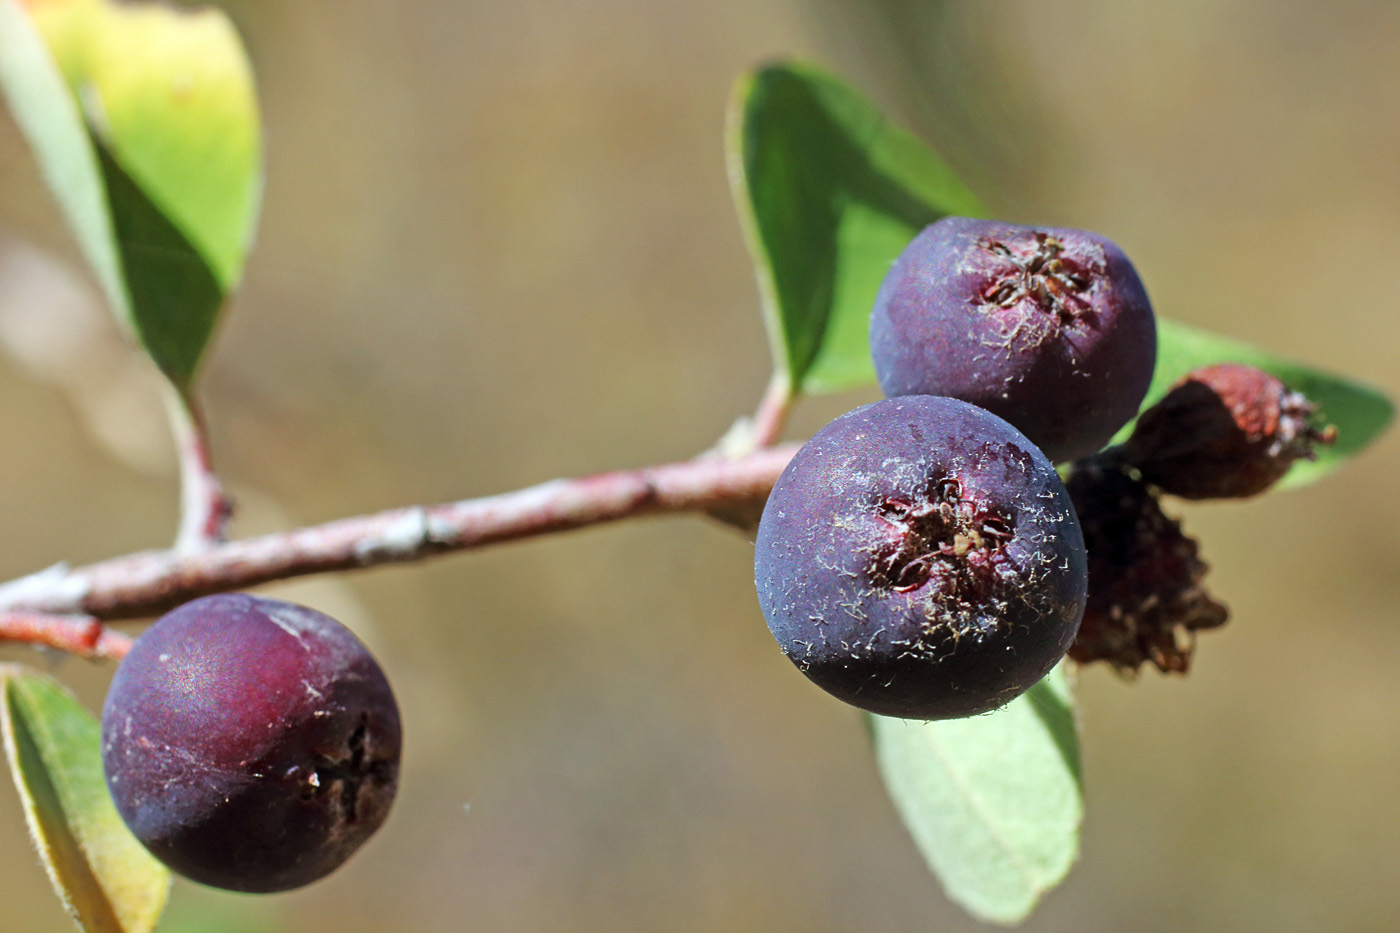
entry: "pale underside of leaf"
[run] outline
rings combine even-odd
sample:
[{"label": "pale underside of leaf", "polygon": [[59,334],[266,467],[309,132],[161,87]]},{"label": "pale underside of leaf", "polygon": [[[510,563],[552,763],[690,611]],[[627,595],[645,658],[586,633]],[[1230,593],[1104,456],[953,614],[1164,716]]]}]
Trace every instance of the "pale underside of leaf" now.
[{"label": "pale underside of leaf", "polygon": [[1077,856],[1083,809],[1076,730],[1071,696],[1063,674],[1058,671],[998,712],[966,719],[924,723],[879,717],[872,718],[878,764],[896,806],[921,852],[953,900],[983,921],[1012,925],[1026,918],[1044,893],[1061,881]]}]

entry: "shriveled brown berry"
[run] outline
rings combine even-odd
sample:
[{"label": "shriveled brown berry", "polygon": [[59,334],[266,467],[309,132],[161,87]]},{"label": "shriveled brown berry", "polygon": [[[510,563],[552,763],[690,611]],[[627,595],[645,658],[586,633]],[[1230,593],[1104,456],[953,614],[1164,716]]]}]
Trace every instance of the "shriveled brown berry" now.
[{"label": "shriveled brown berry", "polygon": [[1077,637],[1067,654],[1079,662],[1106,661],[1123,673],[1135,673],[1142,664],[1149,661],[1165,673],[1185,673],[1190,664],[1196,631],[1222,626],[1228,618],[1228,609],[1212,599],[1201,584],[1208,567],[1199,559],[1196,541],[1183,533],[1180,524],[1163,513],[1156,492],[1109,458],[1096,458],[1077,463],[1066,484],[1083,529],[1088,561],[1088,593],[1085,613]]},{"label": "shriveled brown berry", "polygon": [[1143,413],[1122,452],[1124,459],[1139,471],[1143,479],[1168,493],[1190,499],[1239,498],[1260,494],[1278,481],[1297,460],[1315,458],[1315,444],[1329,444],[1335,439],[1335,428],[1318,429],[1310,421],[1317,407],[1299,392],[1291,391],[1275,376],[1248,365],[1227,362],[1192,371],[1159,402]]}]

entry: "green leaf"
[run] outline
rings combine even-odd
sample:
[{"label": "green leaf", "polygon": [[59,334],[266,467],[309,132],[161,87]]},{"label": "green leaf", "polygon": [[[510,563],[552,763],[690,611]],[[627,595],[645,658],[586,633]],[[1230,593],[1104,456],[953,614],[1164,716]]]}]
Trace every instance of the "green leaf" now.
[{"label": "green leaf", "polygon": [[168,217],[156,207],[99,140],[94,139],[113,217],[115,236],[133,315],[133,322],[142,345],[174,385],[183,388],[191,384],[201,353],[211,336],[225,297],[211,270]]},{"label": "green leaf", "polygon": [[911,134],[889,123],[875,106],[837,78],[804,64],[778,63],[758,70],[738,80],[730,105],[727,150],[731,187],[755,266],[776,367],[797,391],[834,391],[868,384],[874,380],[868,345],[868,320],[876,292],[890,264],[920,229],[948,214],[982,215],[981,205],[940,159]]},{"label": "green leaf", "polygon": [[878,765],[893,801],[932,870],[940,878],[950,898],[983,921],[1009,925],[1025,920],[1043,893],[1063,880],[1077,854],[1083,809],[1078,743],[1071,690],[1060,667],[1025,694],[995,713],[958,720],[919,722],[872,716]]},{"label": "green leaf", "polygon": [[188,388],[227,294],[237,285],[251,241],[261,194],[261,139],[251,71],[238,37],[222,12],[185,10],[163,4],[132,4],[101,0],[28,0],[29,15],[15,0],[0,0],[0,78],[16,117],[114,309],[173,384]]},{"label": "green leaf", "polygon": [[[1191,370],[1218,362],[1237,362],[1252,365],[1271,373],[1319,406],[1318,420],[1336,426],[1337,442],[1329,447],[1319,447],[1317,460],[1297,462],[1277,488],[1288,488],[1316,481],[1375,440],[1394,419],[1394,405],[1381,393],[1356,382],[1269,355],[1246,344],[1199,329],[1158,318],[1158,362],[1143,408],[1154,403]],[[1121,441],[1132,432],[1130,424],[1115,439]]]},{"label": "green leaf", "polygon": [[116,811],[105,784],[100,754],[100,726],[66,689],[41,673],[16,666],[0,666],[0,719],[6,752],[32,835],[48,874],[70,913],[85,930],[139,933],[153,929],[165,905],[170,879],[169,871],[151,856],[129,832]]}]

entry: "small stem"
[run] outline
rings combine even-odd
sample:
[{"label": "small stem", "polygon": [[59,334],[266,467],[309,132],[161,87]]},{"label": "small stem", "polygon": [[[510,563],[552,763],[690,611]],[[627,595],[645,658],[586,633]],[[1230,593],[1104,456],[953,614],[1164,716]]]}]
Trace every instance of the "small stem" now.
[{"label": "small stem", "polygon": [[756,448],[764,448],[772,446],[780,435],[794,399],[789,378],[785,373],[775,372],[752,419],[753,442]]},{"label": "small stem", "polygon": [[224,541],[227,523],[234,510],[214,470],[206,427],[198,401],[190,394],[172,388],[166,397],[179,460],[181,488],[181,517],[175,545],[177,551],[188,553],[205,549]]},{"label": "small stem", "polygon": [[760,506],[798,445],[768,448],[737,459],[702,457],[682,462],[555,481],[496,496],[428,506],[413,506],[250,539],[208,545],[201,549],[141,552],[79,568],[55,567],[0,587],[0,608],[49,614],[80,613],[100,619],[135,618],[154,615],[201,595],[243,588],[297,576],[418,560],[434,555],[643,515]]},{"label": "small stem", "polygon": [[0,641],[12,641],[49,647],[92,659],[119,659],[128,652],[133,639],[123,634],[109,630],[97,619],[88,615],[64,615],[22,611],[0,611]]},{"label": "small stem", "polygon": [[758,407],[752,416],[738,419],[706,456],[734,459],[771,447],[779,437],[794,398],[788,378],[782,372],[775,372],[767,387]]}]

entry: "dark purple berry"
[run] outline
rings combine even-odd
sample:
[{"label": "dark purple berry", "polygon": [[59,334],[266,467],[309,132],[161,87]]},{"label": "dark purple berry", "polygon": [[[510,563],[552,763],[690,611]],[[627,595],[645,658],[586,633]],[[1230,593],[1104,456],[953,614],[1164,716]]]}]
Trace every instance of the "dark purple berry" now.
[{"label": "dark purple berry", "polygon": [[138,638],[116,672],[103,709],[103,756],[108,785],[120,814],[138,839],[173,870],[198,882],[235,891],[268,892],[296,888],[323,877],[341,865],[385,820],[396,791],[402,731],[396,702],[384,674],[361,642],[337,621],[303,606],[240,594],[224,594],[194,600],[165,615]]},{"label": "dark purple berry", "polygon": [[1208,568],[1199,558],[1197,543],[1161,510],[1157,493],[1112,459],[1091,458],[1077,463],[1066,483],[1083,530],[1088,559],[1088,601],[1077,638],[1069,650],[1069,656],[1079,662],[1107,661],[1122,673],[1135,673],[1144,662],[1150,662],[1164,673],[1186,673],[1191,660],[1197,631],[1217,628],[1228,620],[1228,609],[1210,597],[1202,583]]},{"label": "dark purple berry", "polygon": [[975,406],[951,398],[914,396],[883,400],[845,414],[819,431],[795,456],[774,487],[764,511],[756,541],[756,582],[761,608],[784,653],[814,682],[840,699],[872,712],[905,718],[938,719],[972,715],[1000,707],[1036,683],[1059,660],[1073,640],[1085,602],[1086,572],[1082,534],[1063,484],[1045,456],[1007,422]]},{"label": "dark purple berry", "polygon": [[1055,462],[1076,459],[1098,450],[1136,413],[1150,383],[1156,356],[1155,322],[1148,298],[1133,266],[1116,245],[1098,235],[1074,229],[1030,227],[951,216],[927,227],[901,253],[882,284],[871,317],[871,350],[880,385],[888,397],[919,394],[952,396],[983,407],[1011,422]]},{"label": "dark purple berry", "polygon": [[1297,459],[1314,459],[1316,444],[1332,444],[1336,433],[1334,427],[1318,428],[1310,423],[1317,406],[1270,374],[1245,364],[1223,363],[1198,369],[1185,376],[1164,398],[1141,415],[1122,451],[1123,458],[1140,472],[1144,480],[1173,495],[1193,499],[1249,497],[1263,492],[1284,476]]}]

